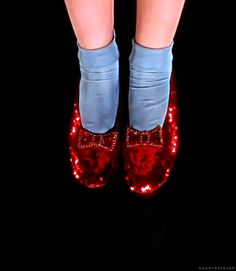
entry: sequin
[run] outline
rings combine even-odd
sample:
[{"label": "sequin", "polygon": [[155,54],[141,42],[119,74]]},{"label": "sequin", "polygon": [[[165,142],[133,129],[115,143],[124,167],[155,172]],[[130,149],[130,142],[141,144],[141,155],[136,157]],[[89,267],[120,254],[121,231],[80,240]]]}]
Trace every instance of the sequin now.
[{"label": "sequin", "polygon": [[99,188],[104,186],[114,174],[118,167],[118,159],[120,151],[120,139],[118,129],[118,120],[112,129],[106,133],[102,134],[96,134],[84,129],[83,129],[79,112],[79,105],[78,103],[79,87],[77,93],[75,100],[71,122],[69,137],[69,147],[70,161],[72,168],[72,170],[75,181],[79,182],[83,185],[90,188]]},{"label": "sequin", "polygon": [[172,75],[170,86],[170,96],[168,110],[163,127],[164,128],[158,127],[150,131],[141,132],[127,126],[126,135],[126,139],[123,150],[124,153],[125,179],[129,186],[131,191],[144,196],[147,195],[151,195],[161,187],[168,179],[174,166],[179,145],[178,122],[177,91],[174,76]]}]

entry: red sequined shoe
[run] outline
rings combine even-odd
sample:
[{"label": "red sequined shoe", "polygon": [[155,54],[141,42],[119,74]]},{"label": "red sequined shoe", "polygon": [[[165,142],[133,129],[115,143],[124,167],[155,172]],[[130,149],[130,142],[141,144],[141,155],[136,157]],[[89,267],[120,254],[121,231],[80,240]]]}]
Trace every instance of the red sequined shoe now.
[{"label": "red sequined shoe", "polygon": [[105,133],[101,134],[93,133],[87,130],[82,127],[81,119],[79,111],[79,105],[78,101],[79,89],[76,95],[71,123],[69,138],[69,146],[70,160],[72,167],[75,180],[79,182],[85,186],[91,188],[98,188],[102,187],[107,183],[118,167],[118,159],[120,151],[120,136],[118,130],[118,120],[112,129]]},{"label": "red sequined shoe", "polygon": [[175,163],[178,147],[178,114],[177,105],[176,84],[173,76],[172,75],[170,86],[170,96],[168,110],[163,129],[159,126],[150,131],[138,131],[132,128],[128,127],[126,131],[126,137],[123,152],[124,150],[125,172],[125,179],[129,186],[132,192],[142,195],[150,195],[161,187],[167,180]]}]

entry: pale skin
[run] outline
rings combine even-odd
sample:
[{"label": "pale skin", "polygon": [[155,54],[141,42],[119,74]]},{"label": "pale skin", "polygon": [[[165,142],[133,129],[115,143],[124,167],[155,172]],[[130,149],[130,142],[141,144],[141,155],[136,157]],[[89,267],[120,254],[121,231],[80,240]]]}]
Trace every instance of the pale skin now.
[{"label": "pale skin", "polygon": [[65,2],[68,12],[72,26],[78,42],[81,47],[85,49],[95,49],[103,47],[110,43],[113,37],[114,29],[114,0],[65,0]]},{"label": "pale skin", "polygon": [[184,0],[137,0],[137,6],[136,27],[135,40],[137,43],[150,48],[163,48],[168,46],[172,43],[180,18],[184,4]]},{"label": "pale skin", "polygon": [[[150,48],[163,48],[169,46],[173,41],[183,8],[185,0],[137,0],[137,5],[135,41],[142,46]],[[95,49],[104,47],[110,43],[114,34],[114,0],[65,0],[65,2],[72,25],[75,34],[78,42],[81,47],[87,49]]]}]

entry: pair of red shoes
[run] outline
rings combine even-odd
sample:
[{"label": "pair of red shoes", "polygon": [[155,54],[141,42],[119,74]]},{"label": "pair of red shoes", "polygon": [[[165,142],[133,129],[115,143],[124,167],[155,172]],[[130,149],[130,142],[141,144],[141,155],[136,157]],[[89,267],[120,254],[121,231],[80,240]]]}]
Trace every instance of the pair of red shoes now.
[{"label": "pair of red shoes", "polygon": [[149,131],[138,131],[130,127],[126,127],[126,137],[123,145],[121,142],[119,127],[119,122],[117,121],[114,127],[109,131],[103,134],[96,134],[83,129],[79,112],[78,95],[76,98],[71,122],[71,126],[69,138],[69,143],[70,159],[73,170],[73,174],[76,180],[85,186],[91,188],[96,188],[103,187],[109,180],[118,168],[118,161],[120,153],[123,149],[125,175],[125,179],[131,191],[142,195],[151,194],[163,185],[167,180],[175,163],[178,147],[178,116],[177,105],[176,84],[172,75],[170,86],[170,96],[168,110],[163,129],[159,126]]}]

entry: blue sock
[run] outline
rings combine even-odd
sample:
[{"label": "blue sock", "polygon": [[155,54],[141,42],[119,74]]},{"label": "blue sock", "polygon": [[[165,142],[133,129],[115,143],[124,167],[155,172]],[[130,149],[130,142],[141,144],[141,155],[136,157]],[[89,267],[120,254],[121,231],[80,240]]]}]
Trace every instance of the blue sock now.
[{"label": "blue sock", "polygon": [[117,114],[119,95],[119,65],[118,61],[119,57],[119,51],[114,37],[110,44],[102,48],[91,50],[84,49],[79,46],[78,57],[79,58],[81,75],[80,86],[79,104],[82,126],[89,131],[96,133],[105,133],[114,126]]},{"label": "blue sock", "polygon": [[133,41],[133,48],[129,59],[130,61],[130,76],[129,99],[129,116],[130,126],[137,130],[142,131],[154,129],[157,125],[163,126],[168,107],[170,84],[170,79],[172,67],[172,50],[173,42],[169,47],[157,49],[146,48],[138,44]]}]

